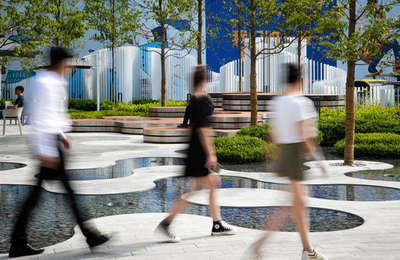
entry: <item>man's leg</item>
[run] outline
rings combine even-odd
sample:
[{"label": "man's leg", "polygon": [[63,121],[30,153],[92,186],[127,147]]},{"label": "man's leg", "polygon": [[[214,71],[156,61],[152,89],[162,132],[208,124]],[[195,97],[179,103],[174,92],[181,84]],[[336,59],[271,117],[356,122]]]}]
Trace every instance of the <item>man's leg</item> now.
[{"label": "man's leg", "polygon": [[[16,257],[23,256],[40,254],[45,250],[41,249],[36,249],[30,246],[28,243],[26,231],[30,216],[33,210],[36,206],[38,202],[42,190],[41,186],[42,182],[42,178],[40,176],[36,185],[33,189],[24,203],[20,213],[19,212],[18,218],[15,224],[11,240],[11,247],[9,253],[9,257]],[[42,167],[41,170],[41,174],[47,169]]]},{"label": "man's leg", "polygon": [[42,179],[40,178],[37,183],[34,187],[32,191],[28,196],[28,197],[24,203],[15,225],[11,240],[12,244],[18,243],[19,244],[25,244],[27,243],[27,239],[26,230],[29,219],[33,210],[37,204],[38,201],[41,193],[42,188],[41,187]]},{"label": "man's leg", "polygon": [[73,213],[82,232],[87,239],[89,246],[93,247],[105,243],[110,239],[108,237],[101,235],[95,230],[91,230],[88,226],[83,223],[82,215],[78,207],[75,195],[73,190],[69,182],[69,178],[65,170],[65,165],[63,153],[60,148],[60,163],[58,173],[65,189],[66,190],[70,205],[73,211]]}]

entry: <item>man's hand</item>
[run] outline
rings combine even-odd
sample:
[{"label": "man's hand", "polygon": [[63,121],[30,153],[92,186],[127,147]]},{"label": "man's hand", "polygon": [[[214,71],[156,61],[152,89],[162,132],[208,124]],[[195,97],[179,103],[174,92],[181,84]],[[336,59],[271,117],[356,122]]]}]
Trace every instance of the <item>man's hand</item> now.
[{"label": "man's hand", "polygon": [[42,156],[40,157],[41,161],[41,166],[47,168],[56,169],[58,166],[59,162],[59,158],[58,157],[54,157]]},{"label": "man's hand", "polygon": [[70,150],[72,147],[72,143],[70,139],[68,138],[67,138],[62,141],[62,142],[65,148],[65,149]]},{"label": "man's hand", "polygon": [[211,155],[209,156],[208,156],[205,166],[207,168],[215,171],[216,170],[217,162],[217,157],[215,155]]}]

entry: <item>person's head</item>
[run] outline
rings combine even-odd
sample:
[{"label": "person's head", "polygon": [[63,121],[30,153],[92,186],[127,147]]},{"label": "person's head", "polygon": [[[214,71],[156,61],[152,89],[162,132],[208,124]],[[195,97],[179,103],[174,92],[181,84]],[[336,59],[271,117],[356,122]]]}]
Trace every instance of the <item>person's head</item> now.
[{"label": "person's head", "polygon": [[24,87],[22,86],[17,86],[15,89],[15,94],[19,96],[20,95],[22,95],[24,91]]},{"label": "person's head", "polygon": [[73,57],[70,52],[66,49],[62,47],[51,47],[50,52],[50,69],[53,70],[64,70],[66,67],[68,59],[72,58]]},{"label": "person's head", "polygon": [[207,67],[203,65],[200,65],[196,66],[193,72],[193,90],[195,90],[199,88],[204,87],[207,82]]},{"label": "person's head", "polygon": [[285,78],[286,82],[288,88],[295,88],[299,90],[301,90],[303,82],[303,80],[301,70],[301,66],[299,69],[299,66],[295,64],[289,63],[287,64],[285,64],[286,80]]}]

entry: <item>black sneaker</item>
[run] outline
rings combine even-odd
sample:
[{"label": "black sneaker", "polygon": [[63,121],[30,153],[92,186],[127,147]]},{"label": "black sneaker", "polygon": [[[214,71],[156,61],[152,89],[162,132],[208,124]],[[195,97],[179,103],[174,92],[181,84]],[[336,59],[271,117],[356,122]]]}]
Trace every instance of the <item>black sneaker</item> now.
[{"label": "black sneaker", "polygon": [[234,229],[229,225],[226,223],[222,221],[218,221],[213,223],[212,234],[214,236],[215,236],[234,235],[235,233]]},{"label": "black sneaker", "polygon": [[99,246],[107,242],[110,238],[104,235],[98,234],[91,236],[86,239],[87,243],[89,246],[91,248]]},{"label": "black sneaker", "polygon": [[40,254],[44,252],[44,249],[38,249],[33,247],[26,243],[24,244],[12,244],[12,245],[9,252],[9,257],[12,258],[26,256],[32,255],[36,255]]},{"label": "black sneaker", "polygon": [[157,231],[168,238],[168,241],[172,243],[177,243],[181,241],[181,239],[173,234],[170,229],[170,225],[165,223],[166,222],[162,222],[157,226],[156,231]]}]

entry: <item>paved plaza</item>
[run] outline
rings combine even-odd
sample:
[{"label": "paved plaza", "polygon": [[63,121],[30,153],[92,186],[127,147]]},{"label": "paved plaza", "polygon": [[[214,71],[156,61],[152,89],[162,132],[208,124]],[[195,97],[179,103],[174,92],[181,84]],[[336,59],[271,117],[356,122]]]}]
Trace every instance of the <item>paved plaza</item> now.
[{"label": "paved plaza", "polygon": [[[255,259],[246,255],[245,251],[262,232],[258,230],[237,227],[237,235],[224,237],[210,237],[212,220],[208,217],[190,214],[182,214],[173,225],[173,229],[184,240],[180,243],[165,243],[163,238],[153,233],[157,225],[166,214],[165,212],[155,212],[106,216],[90,220],[101,231],[112,235],[112,240],[94,252],[90,252],[79,229],[75,227],[75,232],[72,237],[60,243],[47,247],[44,254],[21,259],[139,259]],[[307,197],[307,206],[312,207],[347,212],[361,217],[364,221],[362,225],[346,230],[309,233],[314,246],[331,259],[351,259],[364,260],[369,259],[400,260],[400,205],[398,200],[378,201],[355,201],[335,200]],[[73,148],[70,154],[67,169],[81,169],[104,168],[114,165],[116,161],[131,158],[154,157],[184,157],[179,151],[186,148],[185,144],[151,144],[143,143],[143,135],[128,135],[112,133],[72,133]],[[183,168],[179,165],[166,165],[141,168],[135,169],[132,174],[119,178],[91,180],[77,180],[71,181],[77,194],[86,195],[121,194],[148,191],[155,187],[155,181],[180,175]],[[36,182],[34,175],[37,163],[32,157],[28,144],[29,126],[24,126],[24,135],[19,137],[16,126],[7,127],[7,136],[0,136],[0,162],[24,163],[28,166],[17,169],[0,171],[0,185],[32,185]],[[400,182],[378,181],[347,177],[344,173],[365,170],[378,170],[392,168],[390,164],[376,162],[358,161],[356,167],[340,166],[339,161],[328,161],[329,169],[328,178],[320,173],[315,163],[308,163],[307,178],[306,184],[323,185],[343,184],[368,185],[400,189]],[[290,199],[286,191],[252,188],[219,189],[219,202],[222,207],[265,207],[290,205]],[[265,246],[260,259],[300,259],[302,247],[297,232],[276,232]],[[221,175],[234,176],[266,182],[279,183],[287,182],[269,172],[245,172],[222,170]],[[202,205],[207,204],[207,191],[200,191],[190,198],[191,203]],[[64,193],[57,181],[46,181],[42,188],[53,193]],[[8,259],[7,254],[0,254],[0,259]]]}]

